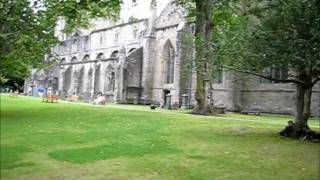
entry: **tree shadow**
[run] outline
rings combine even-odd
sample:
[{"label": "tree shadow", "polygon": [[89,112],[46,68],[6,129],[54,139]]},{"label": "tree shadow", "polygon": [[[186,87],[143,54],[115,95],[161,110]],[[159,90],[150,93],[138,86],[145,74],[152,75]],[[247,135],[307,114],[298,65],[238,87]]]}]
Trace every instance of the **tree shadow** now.
[{"label": "tree shadow", "polygon": [[33,152],[30,149],[24,146],[1,146],[1,159],[0,157],[1,163],[1,169],[13,169],[19,167],[26,167],[35,165],[35,163],[27,162],[21,162],[22,160],[23,155],[29,152]]},{"label": "tree shadow", "polygon": [[138,143],[121,143],[121,142],[108,145],[105,145],[87,148],[68,149],[64,150],[59,150],[48,153],[51,158],[62,161],[68,161],[68,162],[80,164],[93,162],[101,160],[111,159],[121,157],[141,157],[145,155],[156,154],[169,154],[179,152],[179,150],[174,146],[164,141],[157,140],[155,141],[144,142]]}]

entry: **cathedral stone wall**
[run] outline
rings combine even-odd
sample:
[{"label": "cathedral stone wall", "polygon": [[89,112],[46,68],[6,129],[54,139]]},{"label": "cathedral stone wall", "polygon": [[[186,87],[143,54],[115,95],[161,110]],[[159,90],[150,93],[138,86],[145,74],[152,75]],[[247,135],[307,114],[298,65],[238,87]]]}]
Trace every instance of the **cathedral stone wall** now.
[{"label": "cathedral stone wall", "polygon": [[[73,95],[78,95],[81,101],[91,102],[99,95],[105,96],[109,102],[119,103],[148,104],[158,104],[167,108],[182,106],[183,99],[187,102],[187,108],[195,105],[196,74],[191,65],[194,52],[192,45],[186,43],[186,35],[194,34],[194,24],[186,21],[187,11],[172,0],[140,0],[135,1],[124,0],[121,7],[120,19],[116,22],[99,19],[91,22],[96,25],[89,29],[79,29],[70,34],[65,34],[62,30],[65,24],[61,18],[56,28],[56,35],[61,43],[52,49],[52,53],[47,56],[45,60],[57,65],[48,69],[42,70],[32,70],[30,77],[26,79],[25,91],[31,86],[36,97],[36,89],[41,86],[47,89],[51,88],[63,98],[68,98]],[[295,86],[291,84],[265,83],[255,77],[232,72],[224,72],[219,82],[212,83],[213,89],[208,92],[208,101],[216,106],[223,107],[230,111],[255,111],[271,113],[293,114]],[[320,117],[320,84],[314,88],[312,99],[312,115]]]},{"label": "cathedral stone wall", "polygon": [[[293,114],[295,106],[295,84],[271,83],[261,83],[260,78],[248,75],[241,74],[237,76],[239,78],[236,78],[229,73],[225,71],[223,79],[223,83],[219,84],[213,84],[214,91],[212,91],[213,97],[213,103],[217,106],[224,107],[228,110],[234,111],[255,112],[260,112],[282,114]],[[311,108],[312,110],[312,115],[315,116],[320,117],[320,93],[319,82],[313,89]]]},{"label": "cathedral stone wall", "polygon": [[[244,110],[256,110],[262,112],[274,113],[281,114],[293,114],[295,106],[295,86],[292,84],[260,84],[258,83],[254,86],[248,87],[242,90],[242,102]],[[320,89],[318,84],[313,89],[311,108],[312,110],[312,115],[320,117]],[[252,78],[256,81],[258,81],[257,78]]]},{"label": "cathedral stone wall", "polygon": [[[161,106],[165,106],[166,96],[169,95],[170,99],[172,105],[181,105],[181,91],[187,88],[186,86],[181,86],[181,67],[183,66],[182,51],[181,44],[183,43],[181,39],[182,38],[181,34],[186,28],[185,18],[186,14],[185,10],[178,6],[175,2],[171,2],[162,12],[159,17],[156,21],[155,27],[156,31],[155,36],[156,42],[155,49],[155,57],[153,61],[154,73],[156,75],[153,82],[153,101]],[[173,82],[166,82],[168,73],[167,70],[169,59],[172,59],[174,62]],[[168,58],[167,55],[168,51],[172,51],[172,57]]]},{"label": "cathedral stone wall", "polygon": [[142,73],[143,49],[141,48],[137,50],[129,54],[129,55],[126,59],[124,75],[124,85],[126,96],[126,102],[136,104],[140,103],[143,89],[142,88]]}]

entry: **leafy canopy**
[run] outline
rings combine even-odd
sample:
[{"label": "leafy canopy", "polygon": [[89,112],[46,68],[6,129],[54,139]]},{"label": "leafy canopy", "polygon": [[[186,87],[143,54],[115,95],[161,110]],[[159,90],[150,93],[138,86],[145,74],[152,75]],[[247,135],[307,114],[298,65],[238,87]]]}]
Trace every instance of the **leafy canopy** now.
[{"label": "leafy canopy", "polygon": [[[229,8],[215,12],[215,16],[217,24],[214,31],[216,42],[216,55],[218,59],[231,69],[235,69],[247,72],[252,72],[257,75],[263,75],[263,70],[268,67],[287,67],[299,73],[303,73],[317,81],[320,75],[320,1],[316,0],[290,0],[258,1],[250,0],[252,1],[241,1],[246,3],[229,4]],[[290,81],[298,83],[296,74],[291,74],[289,77]],[[267,79],[272,77],[264,76]]]},{"label": "leafy canopy", "polygon": [[54,31],[58,17],[64,17],[67,23],[65,30],[67,32],[71,32],[77,27],[89,27],[89,19],[98,17],[107,18],[116,18],[120,8],[120,0],[32,0],[0,0],[0,21],[1,25],[0,32],[0,58],[1,62],[0,71],[0,82],[2,82],[6,79],[24,78],[28,73],[28,69],[31,67],[40,67],[45,55],[49,52],[51,47],[58,43],[57,39],[54,36]]}]

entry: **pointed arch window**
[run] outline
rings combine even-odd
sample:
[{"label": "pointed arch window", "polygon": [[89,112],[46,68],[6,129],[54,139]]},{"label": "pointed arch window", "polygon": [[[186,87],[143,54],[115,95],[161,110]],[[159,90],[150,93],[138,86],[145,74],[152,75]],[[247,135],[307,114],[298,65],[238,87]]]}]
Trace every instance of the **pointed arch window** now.
[{"label": "pointed arch window", "polygon": [[136,50],[136,48],[133,48],[129,50],[128,53],[130,53]]},{"label": "pointed arch window", "polygon": [[[264,74],[270,77],[278,79],[288,79],[288,75],[289,71],[287,67],[274,67],[276,66],[269,68],[265,68],[263,71]],[[281,82],[270,80],[262,78],[258,78],[260,79],[260,84],[274,84],[281,83]]]},{"label": "pointed arch window", "polygon": [[62,58],[60,62],[61,65],[66,63],[66,58]]},{"label": "pointed arch window", "polygon": [[211,75],[213,75],[213,83],[216,84],[222,84],[223,82],[223,66],[221,64],[217,64],[214,68],[213,71],[215,72]]},{"label": "pointed arch window", "polygon": [[84,56],[82,61],[85,62],[90,61],[90,59],[89,55],[86,55]]},{"label": "pointed arch window", "polygon": [[165,46],[164,51],[164,57],[166,65],[165,70],[165,80],[167,84],[171,84],[174,83],[175,63],[175,54],[174,49],[170,41],[168,41]]},{"label": "pointed arch window", "polygon": [[99,53],[96,58],[98,60],[103,60],[104,58],[104,54],[103,53]]},{"label": "pointed arch window", "polygon": [[132,0],[132,6],[136,6],[137,4],[137,0]]},{"label": "pointed arch window", "polygon": [[113,51],[110,57],[111,58],[118,58],[119,56],[119,51],[117,50],[115,51]]},{"label": "pointed arch window", "polygon": [[74,57],[71,59],[71,63],[77,63],[78,62],[76,57]]}]

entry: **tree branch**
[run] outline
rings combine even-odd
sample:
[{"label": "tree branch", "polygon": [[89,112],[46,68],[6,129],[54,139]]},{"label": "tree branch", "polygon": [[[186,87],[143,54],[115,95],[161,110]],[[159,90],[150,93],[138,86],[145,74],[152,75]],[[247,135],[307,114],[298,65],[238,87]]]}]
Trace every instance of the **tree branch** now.
[{"label": "tree branch", "polygon": [[244,70],[236,69],[238,68],[226,67],[224,65],[225,68],[236,71],[241,73],[248,74],[264,78],[269,80],[276,81],[284,83],[293,83],[303,85],[304,85],[306,84],[302,81],[295,79],[282,79],[276,78],[269,76],[268,76],[254,72]]}]

